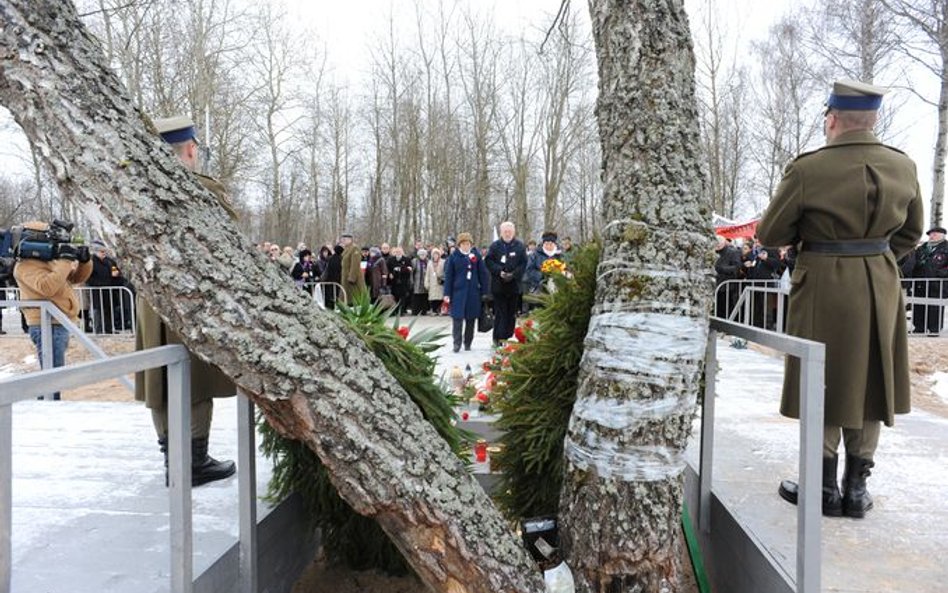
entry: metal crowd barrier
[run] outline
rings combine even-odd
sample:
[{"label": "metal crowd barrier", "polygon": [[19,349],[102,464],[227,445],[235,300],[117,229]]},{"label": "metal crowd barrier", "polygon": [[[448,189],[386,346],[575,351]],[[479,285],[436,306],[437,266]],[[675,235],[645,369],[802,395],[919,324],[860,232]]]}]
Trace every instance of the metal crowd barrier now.
[{"label": "metal crowd barrier", "polygon": [[[79,330],[88,335],[134,338],[136,330],[135,324],[136,314],[134,293],[127,287],[100,287],[78,286],[74,288],[80,300],[82,321]],[[6,301],[17,301],[20,297],[20,290],[15,287],[3,288],[6,292]],[[19,306],[15,304],[3,306]]]},{"label": "metal crowd barrier", "polygon": [[[32,399],[46,392],[75,388],[147,369],[167,367],[169,407],[169,488],[171,555],[170,561],[171,589],[172,593],[192,593],[194,588],[191,477],[190,392],[190,360],[188,350],[182,345],[170,345],[85,363],[0,379],[0,593],[10,593],[12,577],[11,531],[12,527],[12,405],[17,402]],[[239,502],[239,551],[238,592],[243,593],[257,593],[257,581],[255,430],[253,403],[238,391],[238,480]]]},{"label": "metal crowd barrier", "polygon": [[937,336],[946,335],[945,316],[945,310],[948,305],[948,278],[904,278],[901,282],[907,310],[910,336]]},{"label": "metal crowd barrier", "polygon": [[[109,358],[108,354],[77,327],[59,308],[49,301],[34,301],[0,300],[0,307],[6,307],[39,308],[41,312],[41,345],[52,344],[52,319],[54,318],[94,356],[100,360]],[[53,366],[53,348],[41,347],[42,354],[41,367],[50,370]],[[133,393],[134,391],[134,384],[128,377],[121,375],[116,375],[122,384]]]},{"label": "metal crowd barrier", "polygon": [[821,587],[822,445],[823,437],[825,348],[824,344],[727,321],[721,318],[711,317],[706,358],[705,392],[703,397],[700,445],[698,526],[706,533],[710,533],[711,501],[714,443],[714,411],[716,383],[716,350],[718,333],[740,337],[800,359],[801,388],[799,478],[800,495],[797,510],[796,592],[801,593],[820,593]]},{"label": "metal crowd barrier", "polygon": [[314,301],[320,308],[325,310],[327,307],[327,295],[331,293],[332,297],[329,302],[333,303],[338,302],[345,302],[347,298],[345,289],[340,283],[324,281],[321,281],[301,286],[300,288],[311,293]]},{"label": "metal crowd barrier", "polygon": [[[784,333],[789,300],[789,287],[776,280],[728,280],[718,285],[715,293],[714,316],[744,325]],[[908,331],[910,336],[942,336],[948,333],[945,323],[945,310],[948,306],[948,279],[924,278],[901,279],[906,309]]]}]

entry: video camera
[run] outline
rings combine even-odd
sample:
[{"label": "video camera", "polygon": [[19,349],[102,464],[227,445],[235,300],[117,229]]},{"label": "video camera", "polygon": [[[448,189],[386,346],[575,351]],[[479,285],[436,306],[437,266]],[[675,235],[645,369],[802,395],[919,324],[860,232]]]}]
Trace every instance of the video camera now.
[{"label": "video camera", "polygon": [[74,227],[73,223],[56,219],[49,225],[47,229],[42,231],[20,227],[14,227],[7,231],[0,231],[4,248],[0,248],[0,256],[47,261],[61,259],[78,261],[82,263],[87,262],[92,258],[89,246],[72,243],[72,231]]}]

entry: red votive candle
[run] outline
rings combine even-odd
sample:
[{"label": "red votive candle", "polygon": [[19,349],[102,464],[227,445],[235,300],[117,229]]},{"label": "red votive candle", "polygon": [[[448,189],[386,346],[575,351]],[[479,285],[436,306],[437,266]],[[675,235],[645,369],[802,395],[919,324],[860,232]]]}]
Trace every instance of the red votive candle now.
[{"label": "red votive candle", "polygon": [[487,441],[483,439],[479,439],[475,444],[474,449],[475,459],[477,463],[482,463],[486,462],[487,458]]}]

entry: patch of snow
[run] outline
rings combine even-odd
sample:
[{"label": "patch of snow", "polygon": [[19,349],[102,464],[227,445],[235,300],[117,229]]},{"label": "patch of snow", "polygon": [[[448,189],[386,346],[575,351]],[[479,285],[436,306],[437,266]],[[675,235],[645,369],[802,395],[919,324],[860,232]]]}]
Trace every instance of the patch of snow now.
[{"label": "patch of snow", "polygon": [[948,403],[948,372],[940,372],[940,371],[933,374],[932,378],[933,382],[932,390],[935,395],[940,398],[943,402]]},{"label": "patch of snow", "polygon": [[0,366],[0,379],[7,377],[12,376],[16,374],[16,366],[9,364]]}]

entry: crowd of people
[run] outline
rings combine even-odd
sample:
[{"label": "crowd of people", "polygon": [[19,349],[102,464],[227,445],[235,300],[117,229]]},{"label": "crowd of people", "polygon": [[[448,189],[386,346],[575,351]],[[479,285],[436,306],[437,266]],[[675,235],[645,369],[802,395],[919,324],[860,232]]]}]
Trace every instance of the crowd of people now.
[{"label": "crowd of people", "polygon": [[[352,234],[344,233],[336,245],[322,245],[316,254],[304,243],[298,243],[295,248],[267,242],[257,243],[257,249],[282,270],[302,289],[313,294],[319,285],[327,308],[334,308],[336,300],[363,286],[372,301],[393,308],[401,315],[450,315],[460,326],[455,328],[455,348],[469,347],[473,336],[473,322],[481,316],[481,302],[490,301],[493,318],[493,339],[498,343],[513,335],[516,316],[536,305],[535,301],[522,296],[543,293],[546,286],[541,268],[546,260],[553,258],[567,260],[573,248],[570,237],[559,238],[555,232],[544,232],[539,243],[531,240],[525,244],[517,238],[514,224],[506,221],[500,225],[500,237],[489,245],[475,247],[473,237],[468,233],[450,236],[441,244],[416,240],[407,252],[402,246],[384,242],[356,247],[346,246],[352,242]],[[357,257],[359,281],[353,281],[353,264],[343,263],[347,247]]]},{"label": "crowd of people", "polygon": [[[757,237],[749,237],[736,241],[718,236],[715,250],[716,254],[715,271],[718,286],[730,280],[769,281],[788,277],[793,272],[797,257],[796,246],[786,246],[775,249],[763,247]],[[926,240],[898,261],[902,279],[918,279],[913,282],[906,282],[902,285],[908,295],[926,298],[948,298],[948,245],[945,228],[937,226],[928,230]],[[944,325],[944,306],[916,304],[912,306],[912,332],[938,336]],[[776,306],[776,294],[756,295],[752,303],[752,325],[771,329],[775,328]],[[741,288],[735,282],[716,292],[715,312],[719,316],[727,318],[739,300]]]}]

